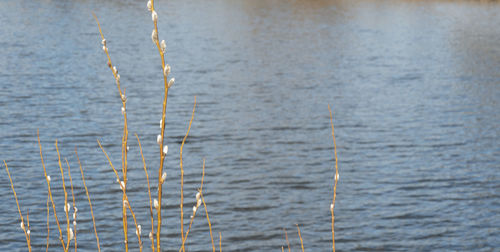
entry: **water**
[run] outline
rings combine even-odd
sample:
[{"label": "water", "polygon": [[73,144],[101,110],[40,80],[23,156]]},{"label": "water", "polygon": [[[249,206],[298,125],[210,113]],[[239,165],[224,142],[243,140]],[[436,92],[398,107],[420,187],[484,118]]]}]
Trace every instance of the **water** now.
[{"label": "water", "polygon": [[[336,212],[336,243],[338,251],[431,251],[435,250],[494,251],[500,249],[500,103],[500,16],[500,6],[496,3],[444,1],[171,1],[157,1],[161,38],[167,41],[167,58],[176,81],[168,99],[167,142],[170,148],[166,163],[168,178],[164,189],[166,222],[162,241],[165,251],[177,251],[180,244],[178,148],[187,128],[195,94],[198,105],[190,135],[184,149],[186,219],[190,214],[195,194],[200,182],[202,159],[206,157],[205,195],[216,242],[221,231],[224,251],[278,251],[286,244],[283,228],[287,229],[293,252],[300,249],[295,223],[300,225],[305,248],[309,251],[327,251],[331,246],[330,219],[334,160],[327,105],[333,106],[340,167]],[[113,61],[121,73],[122,85],[127,88],[130,139],[129,198],[144,231],[145,250],[149,250],[147,235],[150,229],[145,178],[134,133],[141,137],[150,174],[155,177],[159,162],[157,144],[163,87],[159,58],[150,38],[152,23],[144,1],[25,1],[0,2],[0,157],[9,164],[24,215],[29,208],[34,251],[45,251],[46,189],[36,141],[36,130],[39,129],[48,172],[51,176],[59,217],[63,215],[63,196],[54,142],[57,137],[62,156],[71,164],[78,209],[78,244],[81,251],[96,251],[89,211],[73,148],[78,147],[92,199],[103,252],[123,249],[121,226],[121,196],[115,177],[95,140],[100,139],[115,165],[119,166],[122,122],[118,92],[102,51],[92,10],[100,19]],[[26,251],[26,245],[19,223],[19,218],[6,173],[0,172],[0,251]],[[196,217],[188,242],[188,251],[209,251],[211,246],[204,212]],[[54,250],[60,249],[55,221],[51,216],[50,247]],[[138,247],[132,230],[129,236],[133,251]]]}]

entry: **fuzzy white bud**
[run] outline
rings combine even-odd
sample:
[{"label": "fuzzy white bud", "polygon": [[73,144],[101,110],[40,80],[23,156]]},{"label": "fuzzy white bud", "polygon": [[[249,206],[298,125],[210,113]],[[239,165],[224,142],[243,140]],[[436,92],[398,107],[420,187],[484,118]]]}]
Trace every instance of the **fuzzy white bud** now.
[{"label": "fuzzy white bud", "polygon": [[337,173],[335,177],[335,180],[338,181],[339,179],[339,174]]},{"label": "fuzzy white bud", "polygon": [[201,199],[198,199],[196,205],[197,209],[201,204],[202,203]]},{"label": "fuzzy white bud", "polygon": [[164,182],[167,176],[167,174],[165,171],[162,175],[161,179],[162,183]]},{"label": "fuzzy white bud", "polygon": [[168,152],[168,147],[166,144],[163,148],[163,152],[165,156]]},{"label": "fuzzy white bud", "polygon": [[127,146],[126,149],[127,153],[129,150],[129,146]]},{"label": "fuzzy white bud", "polygon": [[120,75],[118,73],[116,76],[116,80],[119,81],[120,81]]},{"label": "fuzzy white bud", "polygon": [[171,78],[168,83],[168,87],[169,89],[172,85],[173,87],[174,81],[175,83],[175,78]]},{"label": "fuzzy white bud", "polygon": [[126,111],[124,107],[122,107],[121,110],[122,115],[124,115]]},{"label": "fuzzy white bud", "polygon": [[137,227],[136,234],[137,236],[141,236],[142,230],[141,225],[138,225]]},{"label": "fuzzy white bud", "polygon": [[163,72],[164,76],[167,77],[169,75],[170,71],[170,66],[168,64],[164,67]]},{"label": "fuzzy white bud", "polygon": [[74,212],[73,215],[73,219],[76,219],[76,212]]},{"label": "fuzzy white bud", "polygon": [[31,233],[29,228],[27,231],[27,235],[30,236],[30,232]]},{"label": "fuzzy white bud", "polygon": [[113,66],[112,70],[114,73],[118,73],[116,66]]},{"label": "fuzzy white bud", "polygon": [[124,181],[120,181],[119,184],[120,182],[120,187],[123,191],[125,189],[125,185]]},{"label": "fuzzy white bud", "polygon": [[153,29],[152,34],[151,38],[152,36],[152,41],[155,43],[159,42],[158,41],[158,34],[156,30],[154,30]]},{"label": "fuzzy white bud", "polygon": [[160,122],[160,129],[163,125],[163,119],[161,119]]},{"label": "fuzzy white bud", "polygon": [[201,196],[200,192],[197,192],[196,195],[196,199],[197,201],[200,200],[200,196]]},{"label": "fuzzy white bud", "polygon": [[161,145],[162,138],[161,135],[158,135],[157,138],[157,144]]},{"label": "fuzzy white bud", "polygon": [[149,232],[149,237],[152,241],[153,239],[153,233],[151,232]]},{"label": "fuzzy white bud", "polygon": [[158,209],[159,205],[159,204],[157,199],[154,199],[154,204],[153,204],[155,209]]},{"label": "fuzzy white bud", "polygon": [[152,5],[151,0],[149,0],[147,3],[147,7],[149,11],[152,11]]},{"label": "fuzzy white bud", "polygon": [[50,175],[47,175],[46,179],[49,183],[51,180],[51,179]]},{"label": "fuzzy white bud", "polygon": [[107,49],[107,47],[105,45],[102,47],[103,51],[106,51]]},{"label": "fuzzy white bud", "polygon": [[163,53],[167,52],[166,51],[166,44],[165,40],[162,40],[160,44],[160,48]]},{"label": "fuzzy white bud", "polygon": [[123,200],[123,206],[128,208],[129,204],[128,200]]},{"label": "fuzzy white bud", "polygon": [[65,206],[64,210],[67,214],[70,208],[70,204],[68,202]]},{"label": "fuzzy white bud", "polygon": [[102,39],[102,42],[101,42],[103,46],[106,46],[106,39]]},{"label": "fuzzy white bud", "polygon": [[76,226],[77,224],[76,220],[73,220],[73,226]]},{"label": "fuzzy white bud", "polygon": [[193,206],[193,216],[195,214],[197,210],[197,206]]},{"label": "fuzzy white bud", "polygon": [[[126,101],[127,97],[123,94],[121,96],[122,101]],[[117,75],[118,80],[119,79],[119,75]]]},{"label": "fuzzy white bud", "polygon": [[153,22],[157,22],[158,16],[156,12],[156,11],[153,10],[152,13],[152,20]]},{"label": "fuzzy white bud", "polygon": [[22,220],[20,224],[21,229],[25,230],[23,229],[25,229],[24,223]]},{"label": "fuzzy white bud", "polygon": [[332,212],[334,207],[333,203],[330,205],[330,209]]},{"label": "fuzzy white bud", "polygon": [[71,241],[74,237],[73,229],[71,227],[69,230],[69,238]]}]

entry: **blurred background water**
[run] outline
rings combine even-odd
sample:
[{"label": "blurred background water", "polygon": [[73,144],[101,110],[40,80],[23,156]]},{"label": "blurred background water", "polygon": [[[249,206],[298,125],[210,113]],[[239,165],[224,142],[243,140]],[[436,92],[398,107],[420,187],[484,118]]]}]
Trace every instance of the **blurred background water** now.
[{"label": "blurred background water", "polygon": [[[205,197],[215,234],[222,232],[223,251],[279,251],[286,243],[283,228],[287,229],[293,252],[300,249],[295,223],[300,225],[305,248],[309,251],[326,251],[331,247],[330,214],[334,168],[333,150],[327,105],[333,106],[340,167],[336,213],[336,243],[338,251],[498,251],[500,247],[500,28],[500,5],[494,2],[462,1],[340,1],[315,0],[199,1],[155,1],[159,19],[159,36],[167,41],[167,57],[177,82],[169,93],[166,138],[169,149],[166,164],[168,179],[164,188],[164,221],[162,240],[164,251],[177,251],[180,245],[179,194],[179,146],[187,128],[195,94],[198,105],[190,135],[184,149],[186,216],[190,215],[196,189],[200,183],[202,159],[206,157]],[[78,209],[78,242],[81,251],[96,251],[89,211],[73,148],[78,147],[92,199],[103,252],[123,249],[121,225],[121,194],[113,173],[96,142],[99,138],[115,163],[119,166],[122,125],[121,105],[112,74],[107,67],[92,10],[99,16],[114,64],[118,67],[127,96],[130,138],[129,198],[143,228],[145,247],[148,251],[149,210],[145,177],[134,132],[141,137],[150,176],[156,177],[159,161],[156,136],[159,132],[163,86],[159,55],[151,40],[152,21],[144,1],[114,1],[5,0],[0,2],[0,158],[5,159],[11,171],[23,212],[30,211],[34,251],[45,251],[46,187],[36,141],[36,130],[39,129],[48,172],[51,176],[59,217],[63,215],[63,196],[54,142],[57,137],[62,156],[71,164]],[[15,203],[5,171],[0,171],[0,251],[25,251],[26,247]],[[208,251],[211,247],[206,219],[201,211],[194,222],[188,242],[188,251]],[[60,250],[54,220],[51,216],[51,249]],[[131,247],[138,249],[133,229],[129,234]]]}]

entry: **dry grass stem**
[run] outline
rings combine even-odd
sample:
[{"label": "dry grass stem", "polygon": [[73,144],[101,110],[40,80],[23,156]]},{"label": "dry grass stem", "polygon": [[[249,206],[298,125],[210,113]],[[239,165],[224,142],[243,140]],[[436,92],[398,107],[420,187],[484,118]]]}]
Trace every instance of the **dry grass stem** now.
[{"label": "dry grass stem", "polygon": [[[185,243],[187,239],[193,222],[197,212],[198,207],[198,203],[194,203],[196,204],[193,208],[193,215],[191,216],[189,225],[188,230],[187,230],[181,245],[181,247],[179,250],[179,252],[183,251],[185,248]],[[205,164],[205,159],[203,159],[202,172],[202,176],[201,183],[199,191],[201,192],[203,187]]]},{"label": "dry grass stem", "polygon": [[[114,76],[119,93],[122,103],[122,112],[124,119],[124,124],[121,149],[122,157],[122,168],[123,180],[124,184],[123,189],[122,200],[125,200],[126,187],[127,181],[127,169],[128,165],[127,161],[128,135],[128,129],[126,107],[126,100],[125,90],[122,91],[120,84],[120,76],[116,67],[112,63],[107,46],[106,40],[103,35],[101,27],[96,15],[92,13],[98,25],[100,35],[102,39],[103,49],[107,57],[108,61],[108,66],[112,72],[113,76]],[[122,216],[123,228],[125,243],[125,250],[128,251],[128,232],[127,217],[126,208],[124,205],[122,208]]]},{"label": "dry grass stem", "polygon": [[70,181],[72,198],[73,214],[73,230],[74,242],[74,246],[75,252],[77,252],[77,234],[76,223],[77,211],[74,193],[72,179],[70,168],[70,166],[67,160],[65,160],[67,164],[68,168],[68,174]]},{"label": "dry grass stem", "polygon": [[92,220],[93,225],[94,229],[94,233],[96,238],[97,244],[98,252],[100,252],[100,244],[98,234],[96,228],[95,218],[94,216],[93,209],[87,186],[86,185],[85,181],[84,174],[80,160],[78,154],[76,146],[75,148],[75,154],[77,158],[81,174],[82,181],[84,186],[90,209]]},{"label": "dry grass stem", "polygon": [[299,237],[301,245],[302,252],[304,252],[303,240],[302,239],[300,229],[298,224],[296,224],[296,225],[298,232]]},{"label": "dry grass stem", "polygon": [[[11,184],[11,188],[13,192],[15,198],[18,211],[21,221],[21,227],[25,235],[26,240],[29,251],[31,252],[31,245],[29,236],[27,231],[25,227],[24,220],[20,207],[16,192],[14,188],[14,185],[8,168],[7,164],[5,160],[3,160],[5,167],[6,170]],[[28,229],[29,231],[29,226]]]},{"label": "dry grass stem", "polygon": [[[152,200],[150,186],[149,180],[149,176],[147,170],[146,163],[144,157],[141,143],[139,138],[137,134],[135,134],[135,135],[137,139],[140,150],[141,155],[142,159],[147,182],[148,193],[150,210],[151,228],[151,234],[155,233],[154,232],[154,217],[152,207]],[[154,236],[151,236],[151,248],[153,252],[155,251],[154,240]]]},{"label": "dry grass stem", "polygon": [[39,131],[38,129],[37,132],[37,137],[40,153],[41,161],[47,183],[48,191],[50,198],[54,215],[58,229],[59,233],[59,239],[63,248],[64,251],[66,252],[67,250],[66,246],[63,239],[63,236],[59,221],[57,216],[55,204],[52,196],[50,184],[51,178],[47,175],[46,168],[44,164],[44,162],[42,152],[42,147],[40,142]]},{"label": "dry grass stem", "polygon": [[184,178],[183,161],[182,154],[184,145],[190,131],[191,126],[194,118],[194,116],[196,105],[196,95],[194,98],[194,102],[193,109],[191,117],[189,124],[188,129],[183,139],[180,149],[180,160],[181,180],[181,187],[180,198],[181,196],[180,203],[180,210],[181,230],[181,239],[184,240],[184,213],[183,211],[184,193],[183,189],[184,185]]},{"label": "dry grass stem", "polygon": [[335,177],[332,202],[330,207],[331,217],[331,221],[332,241],[332,251],[335,252],[335,242],[334,225],[334,221],[335,217],[334,216],[334,212],[336,196],[336,189],[339,178],[338,165],[337,151],[336,144],[335,136],[334,132],[334,128],[332,112],[332,111],[329,104],[328,107],[330,113],[330,117],[332,132],[333,141],[334,145],[335,167]]}]

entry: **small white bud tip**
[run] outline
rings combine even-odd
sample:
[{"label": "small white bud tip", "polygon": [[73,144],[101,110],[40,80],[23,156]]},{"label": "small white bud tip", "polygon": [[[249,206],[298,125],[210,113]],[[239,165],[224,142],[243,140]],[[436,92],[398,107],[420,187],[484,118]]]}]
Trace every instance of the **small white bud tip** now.
[{"label": "small white bud tip", "polygon": [[124,115],[126,110],[124,109],[126,108],[122,107],[121,110],[122,115]]},{"label": "small white bud tip", "polygon": [[113,69],[112,69],[114,73],[118,73],[116,66],[114,66]]},{"label": "small white bud tip", "polygon": [[129,146],[126,147],[127,153],[129,150]]},{"label": "small white bud tip", "polygon": [[158,41],[158,35],[155,29],[154,31],[153,29],[152,34],[152,41],[155,43],[159,42]]},{"label": "small white bud tip", "polygon": [[173,78],[169,80],[168,84],[168,88],[171,88],[169,87],[173,86],[174,82],[175,82],[175,78]]},{"label": "small white bud tip", "polygon": [[157,209],[158,209],[159,205],[158,200],[156,199],[154,199],[154,208]]},{"label": "small white bud tip", "polygon": [[68,203],[67,203],[64,209],[66,213],[67,212],[68,212],[70,208],[70,204]]},{"label": "small white bud tip", "polygon": [[197,202],[196,207],[198,208],[201,204],[202,203],[201,199],[198,199]]},{"label": "small white bud tip", "polygon": [[105,45],[102,47],[103,51],[106,51],[107,49],[107,47]]},{"label": "small white bud tip", "polygon": [[162,138],[161,135],[158,135],[157,138],[157,144],[161,145]]},{"label": "small white bud tip", "polygon": [[152,11],[152,4],[150,0],[147,2],[147,7],[149,11]]},{"label": "small white bud tip", "polygon": [[164,54],[166,50],[166,44],[165,40],[162,40],[160,44],[160,45],[161,50]]},{"label": "small white bud tip", "polygon": [[75,220],[73,222],[73,226],[76,226],[77,224]]},{"label": "small white bud tip", "polygon": [[197,201],[200,200],[200,196],[201,196],[200,192],[197,192],[196,195],[196,199]]},{"label": "small white bud tip", "polygon": [[334,211],[333,210],[334,206],[332,203],[330,206],[330,210]]},{"label": "small white bud tip", "polygon": [[117,81],[120,81],[120,75],[118,73],[116,77]]},{"label": "small white bud tip", "polygon": [[106,39],[102,39],[102,42],[101,42],[103,46],[106,46]]},{"label": "small white bud tip", "polygon": [[337,173],[335,177],[335,180],[338,181],[339,179],[339,174]]},{"label": "small white bud tip", "polygon": [[128,207],[129,205],[128,200],[123,200],[123,205],[124,207]]},{"label": "small white bud tip", "polygon": [[162,182],[164,182],[167,176],[167,174],[165,171],[162,175],[161,180],[162,178]]},{"label": "small white bud tip", "polygon": [[168,147],[166,144],[163,148],[163,152],[165,156],[168,152]]},{"label": "small white bud tip", "polygon": [[74,213],[77,213],[78,211],[78,209],[75,205],[74,209]]},{"label": "small white bud tip", "polygon": [[28,237],[30,234],[30,230],[28,228],[27,233]]},{"label": "small white bud tip", "polygon": [[171,68],[169,64],[167,64],[164,69],[164,74],[166,78],[170,73],[171,69]]},{"label": "small white bud tip", "polygon": [[21,229],[25,230],[23,229],[25,229],[24,222],[21,222],[20,225]]},{"label": "small white bud tip", "polygon": [[142,230],[141,225],[138,225],[137,227],[136,234],[137,236],[141,236]]},{"label": "small white bud tip", "polygon": [[125,185],[124,181],[120,181],[120,187],[122,190],[125,189]]},{"label": "small white bud tip", "polygon": [[70,227],[69,234],[69,238],[71,241],[74,237],[73,229],[71,228]]},{"label": "small white bud tip", "polygon": [[151,232],[149,232],[149,237],[152,241],[153,239],[153,233]]},{"label": "small white bud tip", "polygon": [[193,206],[193,216],[194,214],[197,210],[197,206]]},{"label": "small white bud tip", "polygon": [[46,178],[49,183],[51,181],[51,177],[48,175]]},{"label": "small white bud tip", "polygon": [[152,20],[153,22],[157,22],[158,17],[156,11],[153,10],[152,13]]}]

